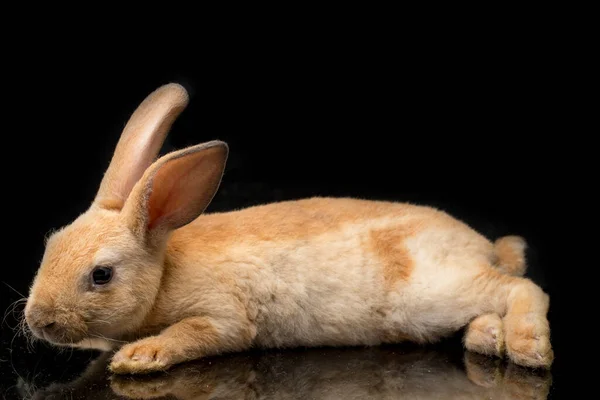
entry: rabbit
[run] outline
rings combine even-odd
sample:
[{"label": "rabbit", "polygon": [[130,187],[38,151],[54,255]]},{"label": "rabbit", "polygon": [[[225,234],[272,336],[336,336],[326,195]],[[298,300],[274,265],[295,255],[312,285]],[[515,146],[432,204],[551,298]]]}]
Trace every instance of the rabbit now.
[{"label": "rabbit", "polygon": [[520,236],[506,236],[492,242],[461,221],[436,208],[416,204],[342,197],[315,197],[256,205],[227,212],[205,212],[222,181],[229,152],[228,144],[218,139],[157,156],[170,128],[190,100],[187,90],[177,83],[168,83],[151,92],[131,114],[89,209],[47,238],[43,258],[30,286],[24,320],[34,336],[56,345],[115,351],[108,368],[114,374],[138,374],[170,369],[174,365],[203,357],[258,348],[345,346],[370,346],[407,341],[427,346],[465,328],[464,345],[468,351],[508,359],[522,367],[549,369],[554,359],[548,319],[549,295],[524,274],[526,241]]}]

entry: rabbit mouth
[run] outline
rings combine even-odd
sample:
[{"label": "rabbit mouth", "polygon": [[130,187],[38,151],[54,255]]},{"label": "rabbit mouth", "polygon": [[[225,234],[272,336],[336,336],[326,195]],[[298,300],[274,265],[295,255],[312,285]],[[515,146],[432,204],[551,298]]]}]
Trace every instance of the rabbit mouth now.
[{"label": "rabbit mouth", "polygon": [[55,318],[41,322],[34,320],[30,317],[28,324],[30,330],[35,337],[56,345],[72,345],[82,340],[87,334],[87,327],[82,322],[70,315],[67,317],[63,315],[59,318]]},{"label": "rabbit mouth", "polygon": [[32,330],[36,336],[46,341],[56,345],[73,345],[79,342],[85,338],[85,334],[79,330],[63,329],[58,328],[53,330],[45,329],[36,331]]}]

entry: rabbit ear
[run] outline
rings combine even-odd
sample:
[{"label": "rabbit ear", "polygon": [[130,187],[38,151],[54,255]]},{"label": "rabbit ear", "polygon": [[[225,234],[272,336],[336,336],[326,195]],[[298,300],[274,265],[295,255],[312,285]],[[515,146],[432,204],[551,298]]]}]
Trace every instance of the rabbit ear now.
[{"label": "rabbit ear", "polygon": [[226,143],[219,141],[212,141],[167,154],[159,159],[148,169],[133,190],[123,209],[128,224],[133,231],[140,235],[144,236],[151,232],[167,232],[186,225],[199,216],[208,206],[215,194],[220,184],[224,171],[228,154],[228,147]]},{"label": "rabbit ear", "polygon": [[122,133],[109,166],[104,176],[95,200],[96,204],[103,208],[120,210],[124,204],[134,186],[155,159],[162,146],[167,134],[175,120],[188,104],[188,93],[181,85],[170,83],[159,88],[146,97],[131,116]]}]

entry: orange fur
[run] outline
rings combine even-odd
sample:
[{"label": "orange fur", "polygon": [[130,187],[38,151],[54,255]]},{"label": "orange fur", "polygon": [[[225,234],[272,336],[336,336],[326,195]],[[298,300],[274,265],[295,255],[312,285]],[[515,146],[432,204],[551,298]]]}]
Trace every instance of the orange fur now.
[{"label": "orange fur", "polygon": [[486,314],[478,317],[470,323],[465,334],[464,342],[465,346],[468,350],[483,354],[494,356],[502,356],[504,352],[504,334],[502,321],[498,314]]},{"label": "orange fur", "polygon": [[195,359],[200,353],[204,356],[213,355],[216,348],[227,347],[228,343],[222,343],[222,337],[211,322],[201,317],[191,317],[183,320],[165,329],[159,337],[151,336],[125,346],[122,349],[114,359],[111,366],[112,372],[140,372],[148,368],[148,364],[152,365],[157,369],[163,369],[171,364],[189,360],[189,353],[193,353]]},{"label": "orange fur", "polygon": [[416,227],[407,226],[404,230],[395,229],[379,230],[372,230],[370,244],[373,252],[381,259],[383,266],[383,273],[387,288],[394,286],[398,281],[408,281],[410,277],[413,267],[413,261],[408,250],[406,248],[403,243],[406,237],[416,234]]},{"label": "orange fur", "polygon": [[[431,207],[385,201],[373,201],[345,198],[315,198],[262,205],[225,213],[203,214],[219,186],[229,152],[227,144],[215,140],[155,158],[171,124],[188,102],[186,91],[178,85],[167,85],[152,93],[134,112],[123,133],[93,204],[88,210],[49,239],[42,263],[33,283],[25,311],[27,322],[35,335],[56,344],[83,347],[117,347],[128,341],[114,357],[111,368],[116,373],[145,373],[169,368],[175,364],[203,356],[260,347],[370,345],[407,340],[422,343],[433,342],[472,323],[464,339],[467,349],[500,355],[503,344],[510,359],[525,366],[549,367],[553,358],[549,340],[548,296],[530,280],[518,276],[524,271],[524,241],[508,236],[493,243],[461,221]],[[92,273],[97,266],[113,268],[112,281],[95,284]]]},{"label": "orange fur", "polygon": [[189,98],[185,88],[175,84],[167,84],[151,93],[138,107],[130,118],[124,129],[110,164],[102,180],[96,199],[98,205],[108,206],[110,209],[121,208],[124,204],[133,187],[141,177],[159,151],[170,128],[175,120],[188,104]]},{"label": "orange fur", "polygon": [[411,336],[403,332],[395,330],[395,331],[388,332],[383,334],[381,339],[381,343],[394,344],[405,342],[417,342],[418,340]]},{"label": "orange fur", "polygon": [[524,239],[518,236],[506,236],[498,239],[495,243],[496,266],[503,272],[511,275],[522,276],[526,271],[526,264],[525,255],[526,243]]},{"label": "orange fur", "polygon": [[507,351],[512,360],[520,365],[532,367],[543,366],[550,366],[555,358],[550,342],[550,331],[548,321],[546,317],[549,305],[549,296],[529,280],[521,278],[516,278],[517,280],[511,289],[508,299],[508,310],[504,321],[507,347]]},{"label": "orange fur", "polygon": [[193,237],[197,242],[221,248],[235,243],[241,237],[247,240],[265,241],[270,240],[300,240],[307,237],[311,237],[339,229],[344,225],[389,216],[401,216],[418,211],[416,206],[412,206],[382,201],[372,201],[342,198],[338,199],[314,197],[316,198],[279,202],[275,208],[272,204],[254,206],[240,210],[222,213],[214,213],[201,215],[192,223],[175,232],[174,241],[180,240],[186,244]]},{"label": "orange fur", "polygon": [[123,200],[114,198],[102,198],[97,200],[96,204],[101,208],[111,211],[120,211],[122,208],[124,203]]}]

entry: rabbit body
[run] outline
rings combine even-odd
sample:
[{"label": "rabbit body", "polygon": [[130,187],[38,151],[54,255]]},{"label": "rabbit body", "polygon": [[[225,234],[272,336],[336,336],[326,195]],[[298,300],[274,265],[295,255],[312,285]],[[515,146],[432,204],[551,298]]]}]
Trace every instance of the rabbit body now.
[{"label": "rabbit body", "polygon": [[523,278],[525,241],[518,237],[504,237],[493,243],[462,222],[440,210],[412,204],[347,198],[314,198],[269,204],[223,213],[203,213],[220,185],[229,147],[218,140],[176,151],[155,159],[169,127],[188,102],[187,93],[180,85],[166,85],[148,96],[129,119],[91,208],[48,239],[42,263],[31,288],[25,311],[26,322],[36,337],[61,345],[110,349],[120,347],[109,366],[114,373],[142,373],[165,369],[195,358],[257,347],[337,346],[370,345],[408,341],[423,343],[435,341],[466,326],[465,347],[473,352],[497,356],[507,355],[519,365],[548,368],[553,359],[546,316],[550,298],[529,279]]},{"label": "rabbit body", "polygon": [[[328,345],[369,345],[410,339],[419,342],[432,341],[463,327],[474,317],[483,313],[500,311],[501,305],[493,304],[488,274],[496,276],[489,265],[494,255],[494,245],[465,225],[442,212],[428,207],[351,199],[314,198],[264,205],[227,213],[206,214],[175,232],[168,245],[166,268],[154,311],[149,314],[148,324],[159,329],[166,327],[189,315],[209,315],[218,320],[223,330],[231,332],[242,331],[255,345],[273,347]],[[483,275],[486,279],[483,283],[476,280]]]}]

